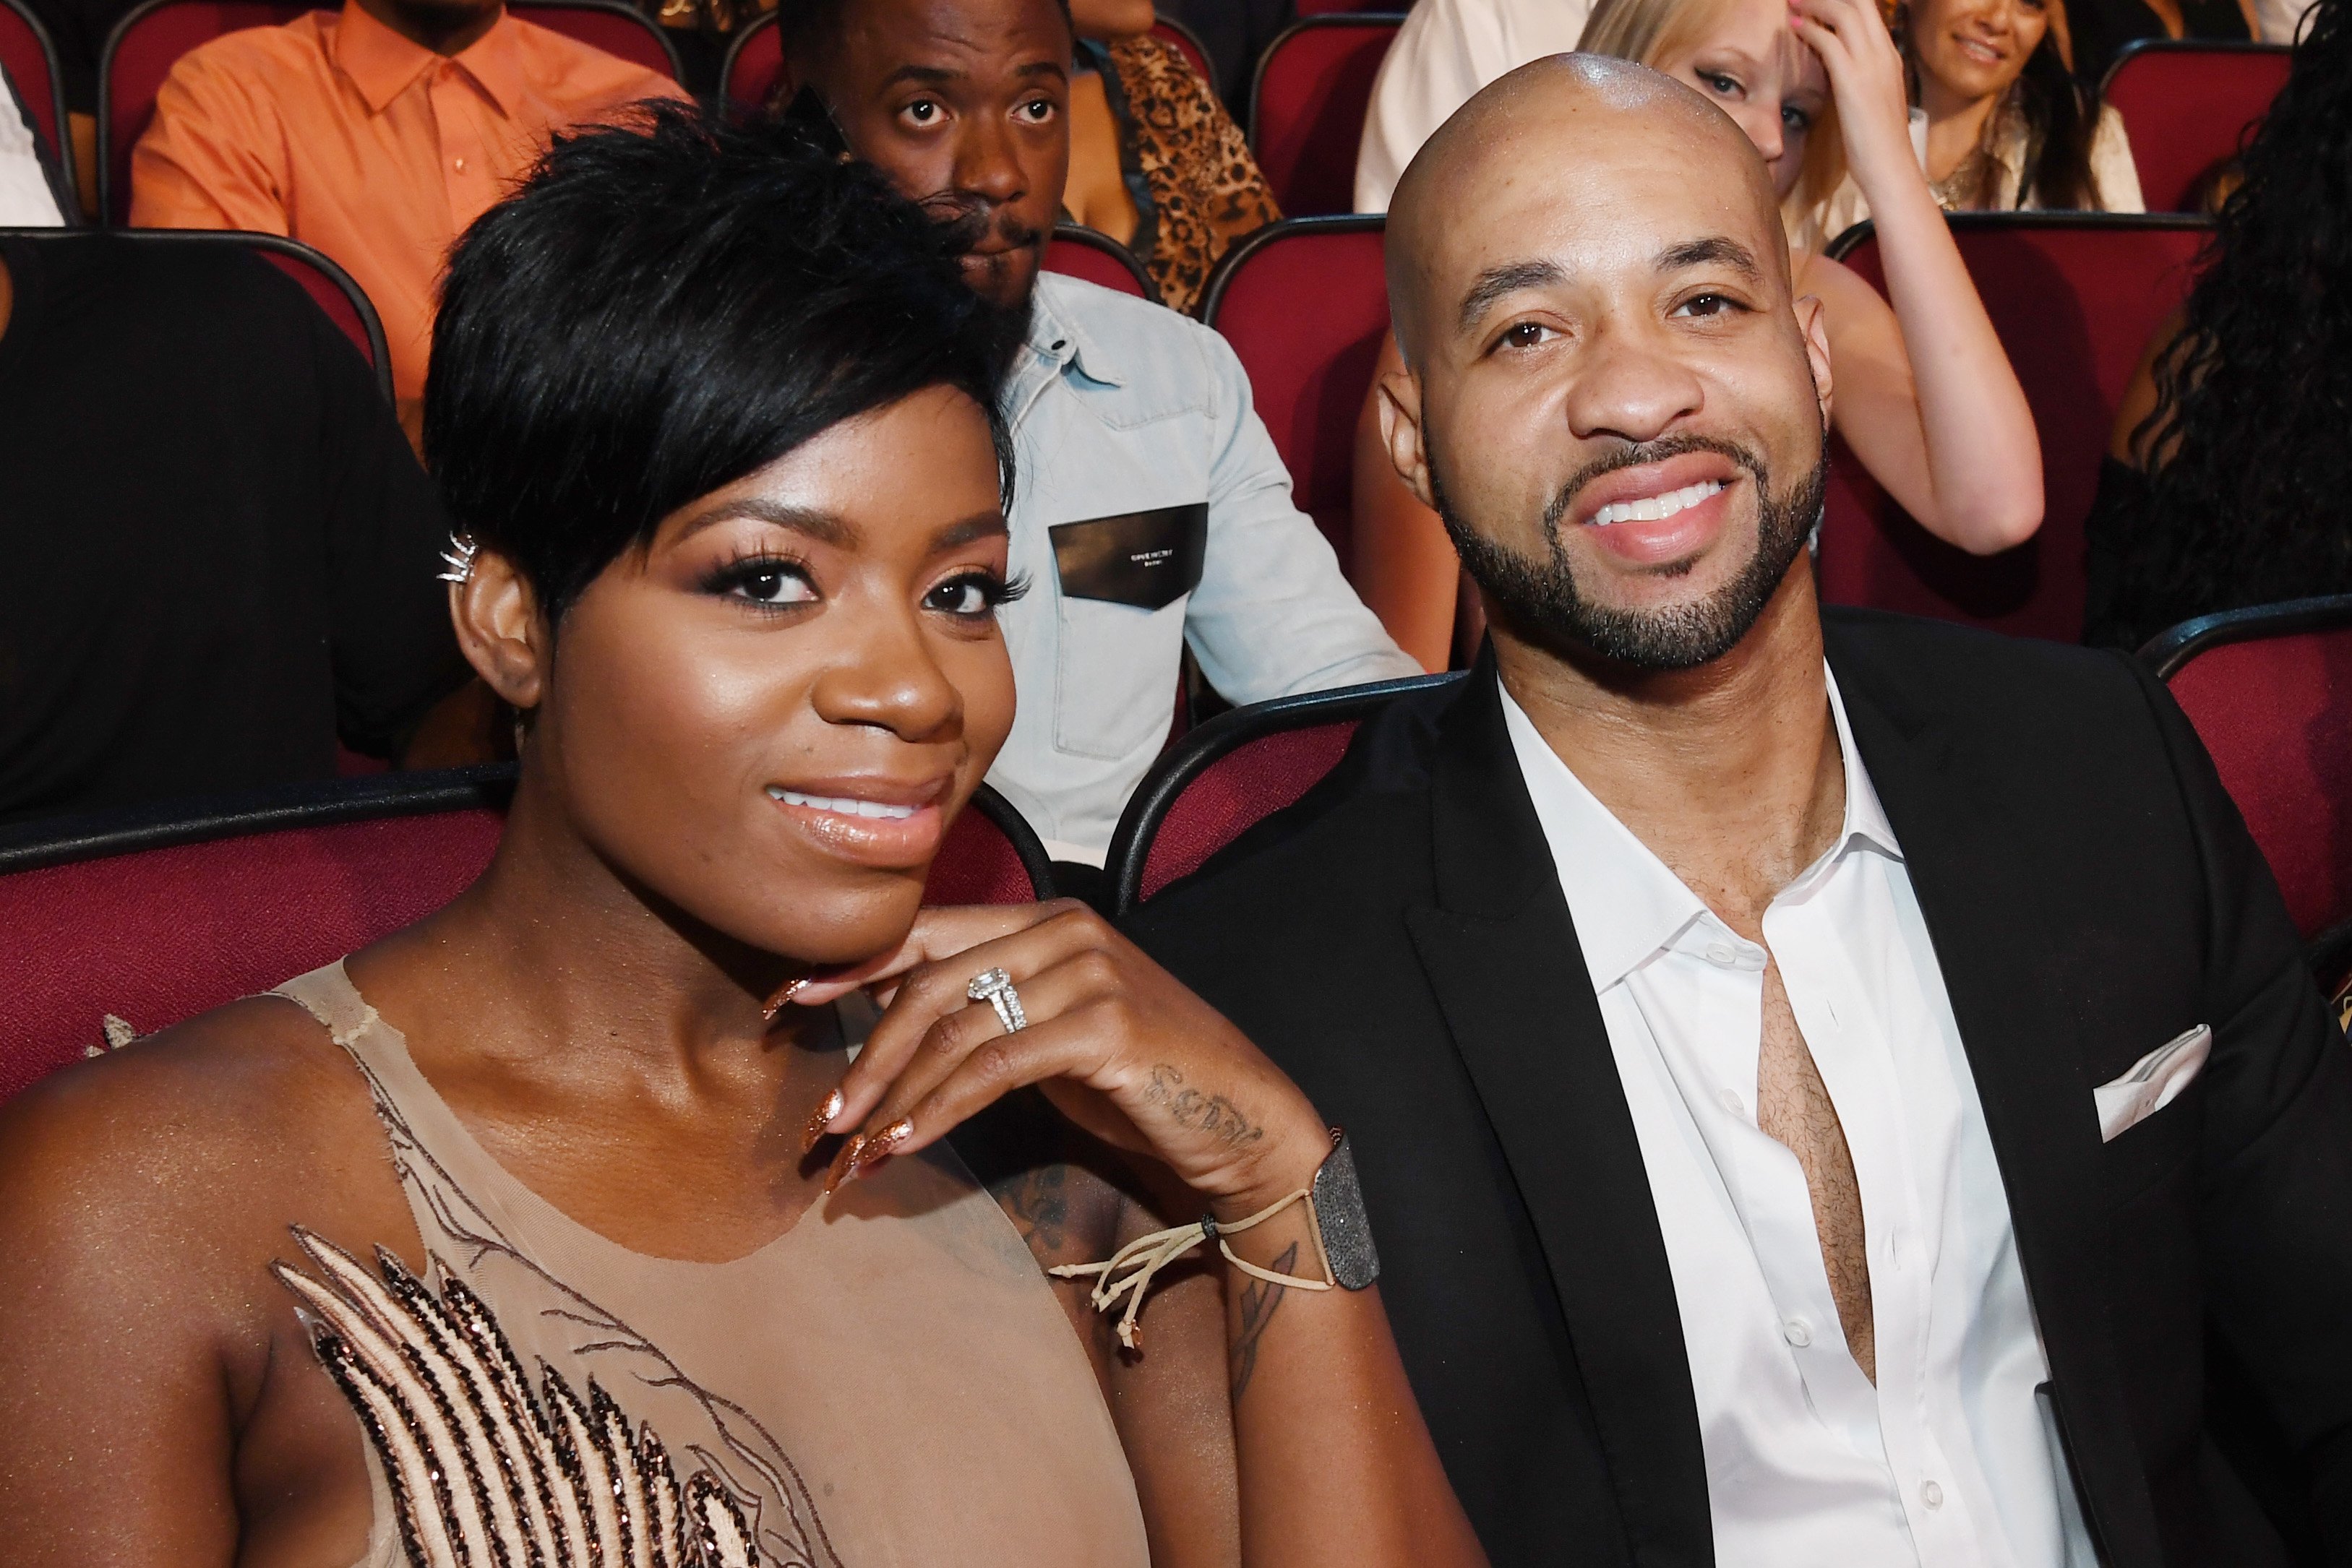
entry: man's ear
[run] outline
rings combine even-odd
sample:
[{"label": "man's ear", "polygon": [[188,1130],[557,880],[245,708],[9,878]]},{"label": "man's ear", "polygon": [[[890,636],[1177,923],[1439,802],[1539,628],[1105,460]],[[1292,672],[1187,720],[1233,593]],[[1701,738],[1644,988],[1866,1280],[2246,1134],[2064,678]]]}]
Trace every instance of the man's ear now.
[{"label": "man's ear", "polygon": [[1422,506],[1434,507],[1434,500],[1422,424],[1421,387],[1416,374],[1402,364],[1383,372],[1375,385],[1381,436],[1397,473]]},{"label": "man's ear", "polygon": [[1832,410],[1832,377],[1824,305],[1818,297],[1808,295],[1795,300],[1793,308],[1805,345],[1824,428],[1829,424]]},{"label": "man's ear", "polygon": [[514,710],[528,711],[542,701],[552,649],[551,629],[541,611],[530,582],[507,558],[486,548],[478,550],[466,580],[451,586],[451,613],[460,649],[490,690]]}]

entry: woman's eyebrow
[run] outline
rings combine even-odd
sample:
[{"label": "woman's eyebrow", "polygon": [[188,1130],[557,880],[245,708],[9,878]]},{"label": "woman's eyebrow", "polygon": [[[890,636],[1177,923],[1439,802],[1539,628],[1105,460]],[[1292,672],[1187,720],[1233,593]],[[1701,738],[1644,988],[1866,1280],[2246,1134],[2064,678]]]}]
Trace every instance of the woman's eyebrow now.
[{"label": "woman's eyebrow", "polygon": [[845,549],[856,548],[863,538],[858,529],[845,519],[829,513],[751,497],[721,502],[691,517],[681,527],[676,538],[680,542],[707,528],[731,519],[751,519],[790,529],[829,546]]},{"label": "woman's eyebrow", "polygon": [[935,556],[954,550],[981,538],[1009,535],[1009,528],[1002,513],[991,510],[945,526],[934,535],[929,552]]}]

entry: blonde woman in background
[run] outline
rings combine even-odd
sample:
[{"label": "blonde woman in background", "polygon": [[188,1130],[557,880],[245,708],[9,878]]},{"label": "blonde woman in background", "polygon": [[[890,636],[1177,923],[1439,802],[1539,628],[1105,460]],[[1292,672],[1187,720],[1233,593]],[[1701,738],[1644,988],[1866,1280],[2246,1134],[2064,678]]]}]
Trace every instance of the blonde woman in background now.
[{"label": "blonde woman in background", "polygon": [[[1835,378],[1832,425],[1871,476],[1931,533],[1972,553],[1990,554],[2021,543],[2040,527],[2042,501],[2040,448],[2030,409],[1925,179],[1910,133],[1904,62],[1872,0],[1601,0],[1582,36],[1584,51],[1637,60],[1691,87],[1732,117],[1764,155],[1782,197],[1795,292],[1824,302]],[[1356,586],[1401,645],[1435,670],[1450,662],[1457,605],[1458,565],[1440,518],[1412,498],[1394,473],[1382,434],[1381,378],[1402,366],[1391,340],[1359,423],[1354,477]],[[1851,183],[1876,213],[1887,297],[1823,254],[1825,198]]]}]

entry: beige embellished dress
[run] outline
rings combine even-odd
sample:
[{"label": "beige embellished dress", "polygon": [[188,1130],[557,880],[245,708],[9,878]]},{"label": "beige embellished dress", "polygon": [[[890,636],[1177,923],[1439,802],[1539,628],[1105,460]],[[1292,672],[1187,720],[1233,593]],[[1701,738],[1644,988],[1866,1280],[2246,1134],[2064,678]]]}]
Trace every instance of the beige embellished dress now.
[{"label": "beige embellished dress", "polygon": [[368,1429],[376,1518],[363,1567],[675,1568],[760,1563],[801,1568],[1146,1567],[1148,1549],[1133,1482],[1091,1366],[1031,1253],[997,1205],[945,1147],[891,1161],[812,1207],[792,1229],[747,1256],[717,1265],[643,1256],[584,1228],[533,1194],[489,1157],[416,1069],[402,1036],[368,1007],[337,963],[279,988],[322,1023],[364,1073],[431,1266],[415,1280],[387,1256],[362,1263],[305,1234],[303,1266],[279,1270],[310,1321],[321,1357]]}]

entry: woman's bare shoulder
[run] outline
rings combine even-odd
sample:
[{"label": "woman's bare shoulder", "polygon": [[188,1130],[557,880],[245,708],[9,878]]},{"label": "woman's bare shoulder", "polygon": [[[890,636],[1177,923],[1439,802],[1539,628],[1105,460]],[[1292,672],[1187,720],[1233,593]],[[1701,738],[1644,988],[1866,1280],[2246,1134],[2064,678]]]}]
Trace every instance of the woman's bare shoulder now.
[{"label": "woman's bare shoulder", "polygon": [[31,1249],[72,1255],[89,1249],[160,1263],[175,1253],[219,1253],[229,1238],[271,1230],[282,1244],[284,1212],[291,1202],[309,1202],[324,1209],[311,1224],[331,1225],[341,1183],[363,1159],[385,1168],[384,1143],[363,1081],[349,1059],[302,1009],[283,998],[248,998],[51,1075],[0,1107],[0,1258]]}]

